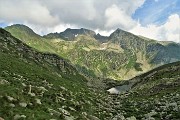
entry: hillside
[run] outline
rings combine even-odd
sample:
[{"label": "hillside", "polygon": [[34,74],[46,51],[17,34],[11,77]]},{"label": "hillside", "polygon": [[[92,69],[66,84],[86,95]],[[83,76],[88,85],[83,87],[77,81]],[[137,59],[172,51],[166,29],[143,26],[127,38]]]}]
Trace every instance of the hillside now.
[{"label": "hillside", "polygon": [[122,113],[118,116],[126,115],[130,115],[129,114],[134,116],[139,120],[139,119],[146,120],[144,119],[159,120],[161,119],[166,120],[164,119],[173,120],[179,120],[180,118],[180,113],[179,115],[180,109],[180,62],[176,62],[174,63],[168,64],[154,69],[144,74],[138,76],[128,81],[122,81],[121,85],[115,87],[108,90],[109,91],[116,94],[121,94],[114,97],[115,101],[113,102],[120,102],[122,105],[121,111],[124,111],[125,113],[126,114]]},{"label": "hillside", "polygon": [[[158,42],[154,40],[152,40],[134,35],[128,32],[118,29],[112,33],[109,37],[102,36],[99,34],[96,35],[93,31],[82,28],[83,29],[68,29],[63,32],[59,33],[51,33],[43,37],[38,36],[33,32],[35,34],[33,35],[26,32],[27,36],[24,36],[25,29],[20,28],[27,26],[17,25],[14,25],[4,28],[9,31],[12,35],[20,39],[24,38],[23,42],[40,51],[48,51],[56,54],[72,62],[74,66],[78,69],[78,71],[93,79],[98,77],[101,78],[108,78],[120,80],[130,79],[155,67],[180,60],[180,45],[175,43]],[[27,31],[31,31],[33,30],[25,30]]]},{"label": "hillside", "polygon": [[8,31],[14,36],[19,39],[23,42],[30,46],[33,46],[34,48],[38,48],[39,51],[44,52],[48,52],[55,53],[54,48],[50,45],[49,45],[47,41],[39,35],[37,34],[31,29],[28,26],[22,25],[15,24],[17,25],[13,25],[13,27],[6,27],[7,32]]},{"label": "hillside", "polygon": [[65,120],[74,119],[90,119],[96,116],[100,118],[103,116],[105,117],[109,117],[109,114],[103,115],[105,114],[97,115],[100,111],[104,110],[107,104],[103,108],[99,109],[97,108],[97,104],[100,104],[104,98],[105,100],[104,94],[99,90],[92,89],[87,86],[87,80],[81,75],[78,72],[71,64],[62,58],[54,54],[38,52],[20,41],[9,33],[2,29],[0,29],[0,100],[1,104],[0,111],[0,117],[7,119],[26,119],[30,120],[35,119],[67,119]]},{"label": "hillside", "polygon": [[[36,119],[43,119],[47,120],[51,119],[74,120],[83,120],[87,119],[92,120],[115,120],[120,119],[124,120],[149,119],[171,119],[175,120],[180,118],[179,114],[180,110],[180,90],[179,88],[180,62],[169,64],[158,68],[136,77],[129,81],[122,82],[121,85],[126,85],[131,84],[131,90],[122,94],[116,95],[112,95],[100,89],[91,88],[87,86],[87,80],[81,75],[78,72],[71,64],[64,59],[54,54],[39,52],[25,44],[3,29],[0,29],[0,100],[1,104],[0,111],[0,119],[25,119],[29,120]],[[116,86],[116,82],[108,83],[109,79],[106,83]]]},{"label": "hillside", "polygon": [[168,64],[154,69],[146,73],[136,77],[133,79],[131,80],[134,81],[134,82],[131,88],[132,90],[137,91],[141,94],[156,94],[160,92],[168,92],[173,91],[173,90],[177,92],[176,90],[178,89],[179,92],[180,80],[180,62],[176,62],[174,63]]}]

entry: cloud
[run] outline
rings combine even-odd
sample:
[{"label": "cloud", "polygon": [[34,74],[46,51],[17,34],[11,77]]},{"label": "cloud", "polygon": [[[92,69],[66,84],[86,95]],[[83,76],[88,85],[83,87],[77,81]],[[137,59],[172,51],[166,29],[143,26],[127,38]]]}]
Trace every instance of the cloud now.
[{"label": "cloud", "polygon": [[[4,22],[23,23],[27,23],[35,25],[39,25],[49,27],[59,26],[60,25],[65,24],[75,25],[79,27],[83,27],[91,29],[98,29],[102,30],[113,29],[118,27],[122,27],[125,29],[129,29],[129,24],[124,21],[123,20],[119,21],[121,17],[125,19],[129,19],[126,21],[131,21],[131,16],[135,11],[137,8],[141,6],[144,2],[144,0],[89,0],[50,0],[52,1],[46,0],[4,0],[0,0],[0,19],[4,21]],[[113,11],[117,11],[116,17],[113,17],[113,21],[111,18],[110,20],[110,15]],[[117,24],[113,24],[112,22],[119,23]]]},{"label": "cloud", "polygon": [[105,16],[107,19],[105,26],[107,28],[112,28],[112,27],[116,28],[118,26],[122,29],[128,30],[136,25],[136,21],[133,20],[130,15],[126,14],[126,10],[125,12],[124,10],[119,8],[115,5],[110,6],[112,7],[107,8],[105,12]]},{"label": "cloud", "polygon": [[28,22],[32,24],[46,25],[49,26],[56,25],[54,24],[58,23],[58,18],[56,16],[52,16],[47,8],[39,3],[38,1],[34,0],[29,1],[27,0],[20,1],[20,0],[5,0],[0,0],[0,18],[2,21],[9,22],[18,22],[16,23]]},{"label": "cloud", "polygon": [[139,22],[138,25],[131,30],[129,31],[137,35],[140,35],[150,38],[163,41],[169,41],[180,42],[179,40],[180,32],[180,18],[178,14],[173,14],[171,15],[170,15],[165,23],[161,25],[156,25],[152,24],[145,26],[147,27],[142,26]]},{"label": "cloud", "polygon": [[[152,11],[153,8],[145,10],[144,9],[148,6],[144,6],[146,0],[0,0],[0,25],[8,24],[12,24],[19,23],[27,25],[32,28],[36,32],[42,35],[51,32],[60,32],[64,30],[68,27],[73,28],[80,28],[85,27],[83,28],[91,29],[104,35],[109,35],[114,29],[120,28],[132,32],[132,33],[140,35],[159,40],[165,40],[178,41],[178,35],[179,37],[178,29],[179,31],[178,24],[179,16],[176,14],[170,15],[166,22],[162,26],[162,24],[158,25],[154,23],[150,22],[146,22],[145,27],[141,20],[138,23],[138,19],[135,20],[133,16],[139,10],[144,12],[142,19],[152,20],[154,16],[164,17],[158,11],[165,11],[170,9],[168,4],[158,7]],[[175,4],[177,0],[171,3]]]}]

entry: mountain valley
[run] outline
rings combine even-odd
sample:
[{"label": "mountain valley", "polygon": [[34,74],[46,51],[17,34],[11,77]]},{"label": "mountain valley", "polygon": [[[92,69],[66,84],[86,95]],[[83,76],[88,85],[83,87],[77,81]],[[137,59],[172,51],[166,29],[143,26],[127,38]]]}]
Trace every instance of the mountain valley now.
[{"label": "mountain valley", "polygon": [[[91,31],[82,32],[83,28],[77,33],[82,35],[75,36],[71,36],[68,28],[68,34],[63,33],[54,35],[54,34],[43,36],[38,35],[25,25],[14,25],[0,30],[0,100],[1,104],[0,111],[0,119],[16,119],[14,120],[25,119],[30,120],[34,119],[57,120],[125,120],[158,120],[162,119],[173,120],[177,120],[180,118],[179,114],[180,110],[180,55],[178,54],[180,50],[180,45],[172,42],[164,43],[152,40],[147,40],[119,29],[114,32],[108,37],[96,35]],[[111,93],[107,91],[112,90]],[[115,82],[113,79],[117,79]]]}]

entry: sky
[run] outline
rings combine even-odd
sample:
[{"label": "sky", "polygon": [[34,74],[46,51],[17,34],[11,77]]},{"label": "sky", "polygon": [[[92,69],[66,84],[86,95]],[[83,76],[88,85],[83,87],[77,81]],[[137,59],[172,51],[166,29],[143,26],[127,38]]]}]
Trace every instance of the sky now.
[{"label": "sky", "polygon": [[85,28],[93,30],[97,33],[104,35],[108,35],[118,28],[125,30],[134,34],[162,41],[169,41],[180,42],[180,0],[0,0],[0,27],[5,27],[14,24],[23,24],[28,26],[34,30],[37,34],[43,35],[52,32],[61,32],[68,28]]}]

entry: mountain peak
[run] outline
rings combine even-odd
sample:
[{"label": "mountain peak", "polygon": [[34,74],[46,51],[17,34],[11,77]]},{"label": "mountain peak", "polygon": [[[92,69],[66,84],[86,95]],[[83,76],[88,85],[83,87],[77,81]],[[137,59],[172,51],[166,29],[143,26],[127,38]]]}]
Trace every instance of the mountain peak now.
[{"label": "mountain peak", "polygon": [[119,33],[117,34],[122,33],[130,33],[126,31],[119,28],[118,28],[112,33]]},{"label": "mountain peak", "polygon": [[12,28],[21,29],[28,31],[34,31],[32,29],[25,25],[21,24],[14,24],[10,26],[8,26],[4,29]]},{"label": "mountain peak", "polygon": [[110,38],[114,38],[115,37],[127,35],[132,34],[119,28],[117,29],[112,33],[111,32]]},{"label": "mountain peak", "polygon": [[68,28],[63,32],[59,33],[59,35],[63,38],[65,38],[69,40],[72,40],[79,35],[88,35],[93,37],[93,36],[97,34],[93,31],[88,29],[83,28],[79,29],[74,29]]},{"label": "mountain peak", "polygon": [[[31,28],[25,25],[21,24],[13,24],[13,25],[5,27],[5,31],[6,30],[15,34],[16,33],[18,32],[22,33],[23,32],[25,34],[27,34],[35,36],[40,36],[34,32]],[[18,34],[19,34],[20,33],[18,33]]]}]

